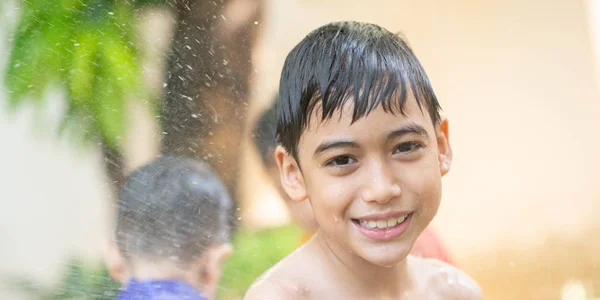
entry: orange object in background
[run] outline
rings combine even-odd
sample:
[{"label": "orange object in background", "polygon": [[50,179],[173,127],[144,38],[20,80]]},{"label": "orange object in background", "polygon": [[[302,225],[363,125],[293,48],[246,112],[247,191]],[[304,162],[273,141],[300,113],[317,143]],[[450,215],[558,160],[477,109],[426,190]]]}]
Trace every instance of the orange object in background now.
[{"label": "orange object in background", "polygon": [[419,237],[416,241],[410,254],[417,256],[427,258],[434,258],[447,263],[454,265],[454,263],[451,258],[447,249],[439,237],[433,229],[427,227]]}]

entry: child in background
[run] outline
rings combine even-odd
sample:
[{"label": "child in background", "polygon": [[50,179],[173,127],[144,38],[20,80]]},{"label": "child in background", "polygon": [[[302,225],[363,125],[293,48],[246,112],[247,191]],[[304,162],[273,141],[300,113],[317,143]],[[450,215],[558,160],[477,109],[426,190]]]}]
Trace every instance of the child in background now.
[{"label": "child in background", "polygon": [[312,208],[308,201],[298,202],[292,201],[286,194],[281,185],[281,181],[279,175],[279,171],[275,159],[274,152],[277,145],[276,131],[277,119],[275,102],[269,108],[263,111],[258,119],[255,123],[252,132],[252,138],[255,146],[260,154],[261,160],[270,178],[275,185],[277,190],[287,206],[294,222],[298,224],[305,232],[299,242],[300,245],[309,240],[317,230],[318,226],[312,214]]},{"label": "child in background", "polygon": [[190,159],[169,156],[157,159],[133,172],[128,178],[118,199],[115,239],[108,243],[106,257],[107,266],[113,278],[124,285],[116,300],[142,299],[210,299],[214,297],[220,276],[222,261],[231,253],[227,216],[232,206],[232,202],[222,182],[208,166]]}]

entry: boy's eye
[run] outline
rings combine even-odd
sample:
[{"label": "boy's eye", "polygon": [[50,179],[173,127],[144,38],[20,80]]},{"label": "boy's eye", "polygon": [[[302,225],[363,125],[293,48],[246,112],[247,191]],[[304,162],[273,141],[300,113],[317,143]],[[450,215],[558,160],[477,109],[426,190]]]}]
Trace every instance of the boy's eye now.
[{"label": "boy's eye", "polygon": [[423,147],[424,146],[420,143],[415,141],[411,142],[406,142],[399,145],[397,147],[394,151],[394,154],[399,153],[409,153],[419,149]]},{"label": "boy's eye", "polygon": [[345,155],[341,156],[338,156],[330,160],[326,163],[326,166],[342,166],[354,163],[357,161],[355,159],[349,156]]}]

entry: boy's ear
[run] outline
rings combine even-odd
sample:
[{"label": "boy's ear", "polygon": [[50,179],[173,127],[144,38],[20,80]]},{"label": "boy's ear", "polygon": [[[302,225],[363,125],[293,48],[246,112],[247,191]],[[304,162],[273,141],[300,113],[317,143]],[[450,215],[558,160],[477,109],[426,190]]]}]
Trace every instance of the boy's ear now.
[{"label": "boy's ear", "polygon": [[278,146],[275,151],[275,157],[279,170],[281,183],[283,188],[290,198],[291,200],[300,202],[306,200],[307,196],[302,174],[297,162],[282,146]]},{"label": "boy's ear", "polygon": [[447,118],[442,116],[439,124],[437,128],[436,133],[438,149],[438,157],[440,172],[443,177],[450,169],[453,157],[453,154],[449,140],[449,126]]},{"label": "boy's ear", "polygon": [[105,242],[104,253],[105,262],[108,270],[111,276],[114,280],[124,284],[128,281],[128,277],[125,260],[118,247],[115,241],[110,239]]},{"label": "boy's ear", "polygon": [[213,246],[206,250],[198,262],[201,266],[201,277],[202,291],[204,295],[211,299],[215,297],[221,275],[222,275],[222,267],[226,258],[227,258],[231,255],[233,250],[231,244],[225,242],[224,244]]}]

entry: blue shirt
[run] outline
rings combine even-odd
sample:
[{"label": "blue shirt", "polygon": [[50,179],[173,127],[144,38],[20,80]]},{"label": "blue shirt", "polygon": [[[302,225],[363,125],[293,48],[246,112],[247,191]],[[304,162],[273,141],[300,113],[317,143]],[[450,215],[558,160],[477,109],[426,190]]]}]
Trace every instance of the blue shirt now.
[{"label": "blue shirt", "polygon": [[174,300],[178,299],[199,300],[208,300],[201,293],[190,285],[183,281],[173,280],[149,280],[139,281],[135,279],[131,279],[123,288],[115,300],[140,300],[144,299],[153,300]]}]

